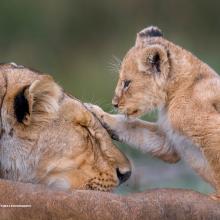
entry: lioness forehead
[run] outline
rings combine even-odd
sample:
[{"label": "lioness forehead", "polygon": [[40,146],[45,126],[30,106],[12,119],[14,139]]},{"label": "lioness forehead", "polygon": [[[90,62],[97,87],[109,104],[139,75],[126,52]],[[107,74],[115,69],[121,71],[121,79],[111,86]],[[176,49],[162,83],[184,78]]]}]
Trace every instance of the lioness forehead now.
[{"label": "lioness forehead", "polygon": [[7,80],[9,84],[10,83],[14,83],[18,82],[20,84],[24,84],[21,82],[23,82],[27,81],[29,84],[30,80],[30,79],[34,80],[40,76],[41,72],[27,67],[22,66],[24,65],[19,65],[13,62],[9,63],[1,63],[0,66],[0,74],[2,74],[4,76],[8,75],[6,76],[11,80]]},{"label": "lioness forehead", "polygon": [[17,69],[29,71],[33,73],[33,74],[37,74],[41,73],[41,72],[32,68],[26,67],[25,66],[20,64],[16,64],[15,62],[12,62],[8,63],[0,63],[0,69],[3,70],[11,70],[9,69],[14,70],[16,69],[19,70]]}]

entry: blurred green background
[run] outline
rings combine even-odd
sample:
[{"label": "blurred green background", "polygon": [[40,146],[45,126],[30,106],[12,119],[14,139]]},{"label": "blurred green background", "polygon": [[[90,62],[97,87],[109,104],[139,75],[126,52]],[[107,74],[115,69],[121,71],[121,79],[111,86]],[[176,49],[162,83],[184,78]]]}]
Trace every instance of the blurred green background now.
[{"label": "blurred green background", "polygon": [[[112,111],[111,100],[117,80],[117,72],[114,66],[116,62],[115,57],[122,59],[126,52],[134,43],[136,33],[145,27],[151,25],[159,26],[163,30],[165,37],[191,51],[216,70],[220,72],[219,52],[220,22],[219,13],[220,1],[190,0],[181,1],[169,0],[131,0],[121,1],[113,0],[109,1],[101,0],[86,1],[82,0],[40,0],[36,1],[24,0],[1,0],[0,5],[0,62],[15,62],[53,75],[57,82],[73,95],[86,102],[96,103],[107,111]],[[211,187],[203,181],[183,162],[173,165],[166,164],[141,153],[121,144],[120,148],[133,160],[134,167],[131,179],[117,190],[118,193],[137,192],[156,187],[167,187],[188,188],[204,192],[212,191]],[[145,117],[150,120],[155,120],[155,113]]]}]

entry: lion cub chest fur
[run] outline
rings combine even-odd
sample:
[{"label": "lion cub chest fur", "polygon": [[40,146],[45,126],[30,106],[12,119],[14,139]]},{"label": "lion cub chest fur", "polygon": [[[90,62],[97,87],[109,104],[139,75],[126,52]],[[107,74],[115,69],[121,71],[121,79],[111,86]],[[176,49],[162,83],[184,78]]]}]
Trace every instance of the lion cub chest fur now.
[{"label": "lion cub chest fur", "polygon": [[200,147],[193,143],[189,138],[184,135],[181,134],[174,129],[168,117],[168,116],[167,112],[163,109],[162,108],[159,112],[158,124],[161,129],[165,132],[167,137],[171,143],[174,147],[176,151],[182,159],[201,175],[205,180],[212,183],[212,173],[207,160],[202,151]]}]

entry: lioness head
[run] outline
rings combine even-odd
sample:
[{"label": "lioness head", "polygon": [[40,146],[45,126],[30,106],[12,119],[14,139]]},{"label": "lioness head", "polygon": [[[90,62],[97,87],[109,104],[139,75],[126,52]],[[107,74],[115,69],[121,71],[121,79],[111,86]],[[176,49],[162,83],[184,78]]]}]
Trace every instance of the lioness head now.
[{"label": "lioness head", "polygon": [[1,114],[0,163],[2,178],[35,183],[42,183],[54,187],[64,189],[91,189],[104,191],[108,191],[112,189],[128,179],[131,173],[131,168],[128,160],[112,143],[111,139],[94,115],[92,115],[80,101],[68,95],[54,82],[52,78],[46,75],[41,75],[22,66],[18,66],[14,64],[2,64],[0,67],[0,104]]},{"label": "lioness head", "polygon": [[[167,97],[175,90],[175,87],[181,83],[184,85],[184,81],[191,80],[190,77],[195,77],[190,73],[197,71],[196,69],[198,66],[198,72],[201,65],[197,58],[187,51],[163,38],[161,31],[155,27],[150,27],[143,30],[137,34],[136,43],[127,53],[122,62],[120,70],[119,78],[112,103],[116,107],[118,107],[121,112],[129,116],[139,116],[161,106],[165,105]],[[195,71],[191,71],[193,67]]]}]

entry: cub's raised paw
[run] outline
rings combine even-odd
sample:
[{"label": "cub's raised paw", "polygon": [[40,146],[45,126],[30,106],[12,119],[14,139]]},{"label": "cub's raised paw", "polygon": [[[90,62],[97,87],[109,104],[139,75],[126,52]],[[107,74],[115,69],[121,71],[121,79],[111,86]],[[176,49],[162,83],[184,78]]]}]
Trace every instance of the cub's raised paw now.
[{"label": "cub's raised paw", "polygon": [[91,112],[98,118],[102,125],[107,131],[111,137],[111,138],[115,140],[119,140],[119,138],[116,131],[115,130],[115,126],[117,123],[117,121],[114,115],[109,114],[103,111],[99,106],[88,103],[84,103],[84,104],[89,111]]},{"label": "cub's raised paw", "polygon": [[90,103],[84,103],[84,104],[88,110],[94,114],[101,122],[103,118],[106,113],[98,106]]}]

